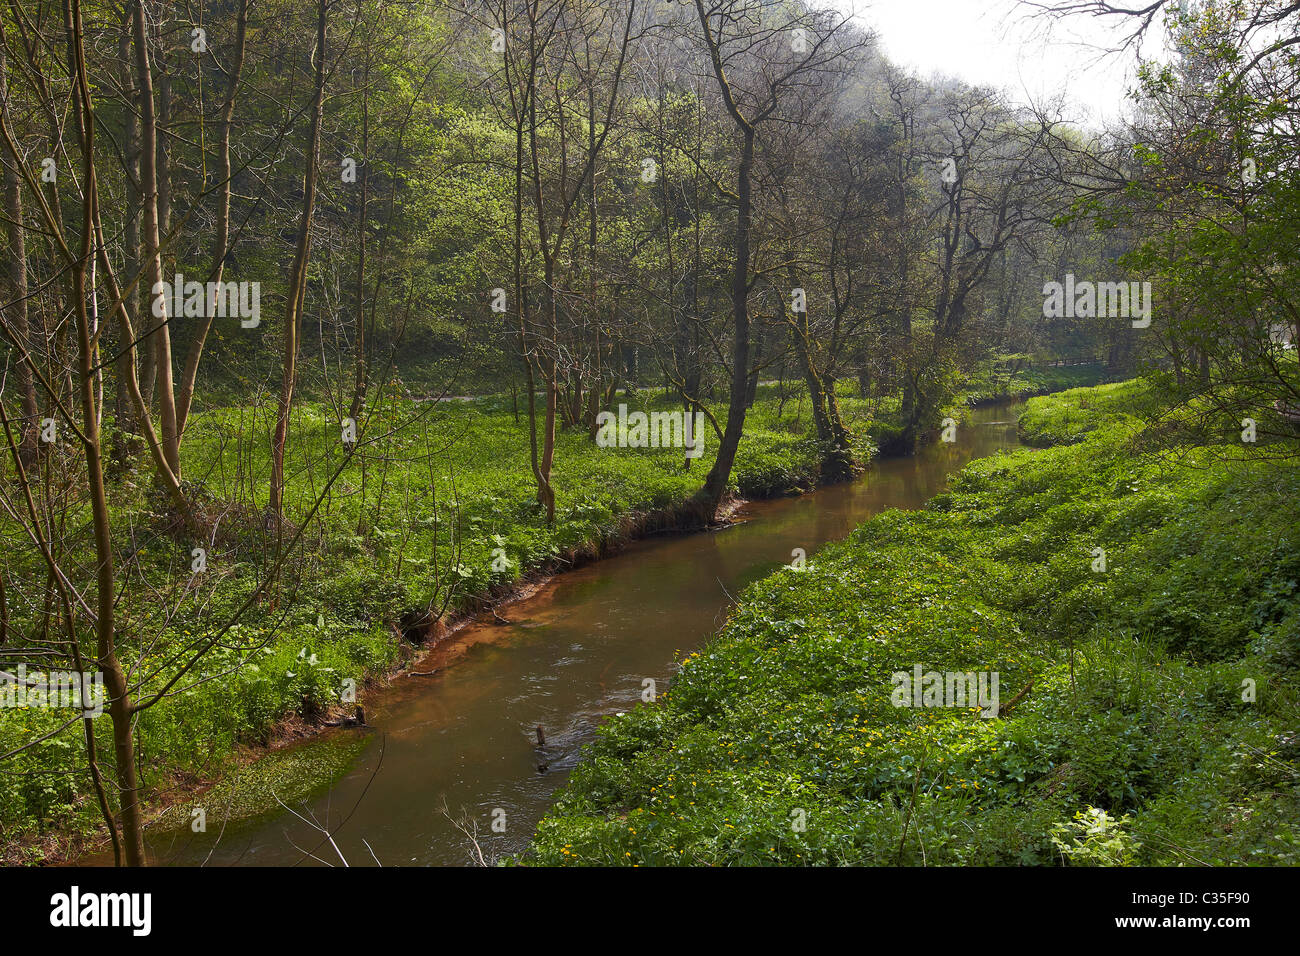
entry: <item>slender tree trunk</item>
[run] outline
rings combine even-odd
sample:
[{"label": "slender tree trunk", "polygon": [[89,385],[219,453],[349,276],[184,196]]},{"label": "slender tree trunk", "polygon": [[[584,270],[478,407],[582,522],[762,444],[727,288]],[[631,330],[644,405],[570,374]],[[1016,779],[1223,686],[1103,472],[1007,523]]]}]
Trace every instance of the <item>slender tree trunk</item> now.
[{"label": "slender tree trunk", "polygon": [[[232,165],[230,155],[232,125],[235,103],[245,58],[248,0],[240,0],[236,15],[235,49],[229,71],[229,83],[222,109],[218,148],[218,175],[221,188],[218,204],[217,227],[213,248],[213,263],[210,273],[210,280],[220,284],[223,280],[225,263],[229,253],[232,183]],[[211,327],[214,311],[210,302],[195,332],[187,354],[177,401],[178,428],[183,433],[188,419],[193,399],[198,371],[207,336]]]},{"label": "slender tree trunk", "polygon": [[160,439],[165,461],[174,475],[180,477],[179,438],[172,378],[168,307],[172,304],[157,292],[163,288],[164,276],[161,248],[160,202],[158,172],[158,130],[148,45],[148,31],[143,0],[135,0],[133,15],[135,58],[141,110],[141,187],[143,194],[143,233],[147,272],[146,277],[150,285],[150,314],[155,320],[146,351],[152,354],[158,386]]},{"label": "slender tree trunk", "polygon": [[[34,374],[29,362],[34,360],[29,321],[26,242],[21,191],[20,157],[6,150],[3,157],[5,165],[3,180],[5,214],[7,219],[8,249],[7,288],[3,297],[11,303],[7,311],[7,323],[20,348],[28,352],[28,359],[16,361],[14,371],[23,416],[20,447],[23,460],[28,466],[35,460],[38,448],[39,414]],[[13,128],[7,83],[7,66],[5,45],[0,44],[0,110],[4,111],[6,127]]]},{"label": "slender tree trunk", "polygon": [[312,117],[306,153],[306,169],[304,175],[304,195],[295,255],[290,274],[285,325],[282,381],[272,446],[272,472],[269,511],[277,530],[283,521],[284,457],[295,385],[300,323],[304,304],[311,239],[311,229],[318,183],[320,142],[326,70],[327,0],[317,0],[317,34],[315,48],[315,81]]},{"label": "slender tree trunk", "polygon": [[714,463],[697,498],[707,518],[713,519],[725,495],[745,422],[749,392],[751,318],[748,303],[753,205],[752,200],[752,181],[756,144],[756,131],[737,103],[726,75],[719,46],[709,24],[709,14],[702,0],[695,0],[695,8],[709,52],[713,72],[728,113],[741,136],[741,153],[737,173],[737,213],[735,229],[731,294],[733,317],[733,334],[729,399],[727,421]]},{"label": "slender tree trunk", "polygon": [[[136,282],[141,268],[140,224],[141,220],[139,107],[131,56],[132,12],[128,6],[119,40],[119,56],[124,65],[121,80],[127,103],[122,130],[126,207],[123,231],[123,257],[124,275],[128,283]],[[136,349],[133,342],[123,336],[115,365],[117,386],[116,425],[119,435],[136,431],[139,425],[127,383],[133,375],[138,376]],[[142,298],[138,283],[126,308],[135,313]],[[125,453],[126,449],[119,446],[119,451]]]},{"label": "slender tree trunk", "polygon": [[[537,500],[546,510],[548,526],[554,523],[555,499],[550,481],[555,449],[556,408],[558,399],[557,365],[554,356],[558,346],[558,326],[554,260],[546,227],[537,128],[536,91],[535,76],[540,54],[537,44],[535,10],[530,10],[530,67],[528,101],[529,123],[529,147],[534,180],[534,199],[540,244],[544,261],[544,275],[542,295],[542,310],[546,318],[549,341],[543,343],[541,364],[546,392],[540,461],[535,459],[535,477],[537,481]],[[556,241],[557,250],[562,240],[562,234]]]},{"label": "slender tree trunk", "polygon": [[748,293],[751,227],[752,223],[752,171],[755,149],[755,134],[753,128],[742,118],[738,120],[743,138],[742,152],[737,174],[737,192],[738,202],[731,289],[733,316],[733,334],[730,389],[727,421],[714,463],[707,476],[700,495],[709,519],[713,518],[725,495],[743,430],[747,408],[751,322],[748,307]]},{"label": "slender tree trunk", "polygon": [[95,119],[91,108],[89,83],[87,79],[79,0],[67,0],[65,15],[69,21],[69,44],[75,66],[80,102],[78,121],[83,163],[83,210],[80,255],[71,269],[75,295],[73,305],[77,326],[83,449],[87,464],[87,478],[96,553],[96,610],[97,664],[103,673],[112,729],[118,782],[123,851],[127,866],[145,865],[142,821],[132,731],[133,709],[125,674],[116,656],[115,610],[117,598],[110,517],[105,487],[95,386],[96,378],[89,303],[94,290],[87,287],[86,274],[93,261],[98,233],[95,227],[98,195],[94,159]]},{"label": "slender tree trunk", "polygon": [[534,73],[536,62],[535,50],[530,47],[530,61],[527,85],[515,116],[515,174],[513,238],[514,294],[519,329],[520,357],[525,374],[526,403],[528,416],[530,451],[530,463],[537,487],[537,501],[543,502],[542,489],[545,483],[540,467],[538,449],[535,372],[529,349],[528,317],[524,284],[522,243],[523,221],[525,116],[533,114]]},{"label": "slender tree trunk", "polygon": [[362,171],[358,218],[356,302],[355,307],[355,356],[353,392],[348,414],[354,421],[360,417],[368,385],[368,364],[365,322],[365,284],[369,165],[368,159],[369,141],[369,90],[371,59],[371,49],[367,41],[362,82]]}]

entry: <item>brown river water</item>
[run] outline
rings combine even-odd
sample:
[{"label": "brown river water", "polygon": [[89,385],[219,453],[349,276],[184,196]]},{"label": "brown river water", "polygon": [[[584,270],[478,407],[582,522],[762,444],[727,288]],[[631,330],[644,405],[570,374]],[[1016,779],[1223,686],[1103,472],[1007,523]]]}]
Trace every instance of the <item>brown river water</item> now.
[{"label": "brown river water", "polygon": [[[443,642],[417,669],[439,668],[433,677],[401,677],[365,702],[370,729],[331,733],[366,733],[370,742],[349,773],[317,798],[292,810],[333,830],[333,847],[316,829],[287,812],[225,829],[209,815],[207,833],[154,833],[147,842],[157,862],[184,865],[318,865],[304,850],[333,865],[434,865],[467,865],[478,862],[471,843],[443,810],[475,829],[487,861],[522,851],[602,719],[638,704],[646,677],[665,690],[682,655],[698,648],[720,627],[740,590],[790,561],[793,550],[802,547],[812,559],[821,544],[844,537],[860,522],[888,508],[915,509],[944,488],[948,476],[972,459],[1016,447],[1017,404],[973,409],[971,425],[959,428],[956,444],[934,443],[914,456],[877,461],[854,483],[827,487],[805,496],[747,504],[735,525],[712,533],[652,537],[635,543],[618,555],[554,577],[533,594],[499,610],[512,624],[472,623]],[[547,746],[538,748],[534,728],[543,726]]]}]

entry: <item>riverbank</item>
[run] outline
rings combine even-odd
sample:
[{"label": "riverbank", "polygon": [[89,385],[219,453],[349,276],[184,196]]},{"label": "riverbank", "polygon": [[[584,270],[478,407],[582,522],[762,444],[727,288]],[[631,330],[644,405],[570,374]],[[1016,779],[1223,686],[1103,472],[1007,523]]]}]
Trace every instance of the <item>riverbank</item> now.
[{"label": "riverbank", "polygon": [[[286,807],[306,805],[312,798],[338,783],[372,742],[371,735],[384,722],[385,710],[428,679],[438,677],[478,645],[508,639],[514,611],[553,585],[557,578],[618,554],[635,543],[662,533],[686,533],[675,523],[676,509],[639,516],[622,538],[603,541],[599,554],[588,548],[567,561],[531,571],[478,604],[475,609],[451,612],[425,629],[419,645],[402,642],[399,662],[386,672],[368,677],[356,696],[374,722],[363,726],[347,721],[351,708],[334,708],[308,719],[296,710],[279,719],[262,743],[237,745],[227,764],[218,774],[178,775],[157,789],[146,820],[147,842],[159,863],[183,855],[196,838],[189,833],[196,808],[212,819],[214,830],[238,829],[281,814]],[[43,864],[110,865],[111,849],[104,835],[61,832],[46,839],[40,849]],[[750,501],[733,497],[724,502],[710,531],[723,530]]]},{"label": "riverbank", "polygon": [[[1244,448],[1230,438],[1144,424],[1161,410],[1159,397],[1141,383],[1125,383],[1030,400],[1021,433],[1041,447],[970,464],[923,512],[888,512],[815,555],[806,571],[783,570],[751,587],[716,639],[687,658],[668,692],[603,726],[522,859],[541,864],[713,865],[1294,864],[1300,860],[1296,666],[1300,659],[1300,541],[1300,469],[1268,448]],[[944,677],[968,674],[985,680],[985,700],[957,699],[965,682]],[[1000,683],[991,718],[988,698],[994,673]]]},{"label": "riverbank", "polygon": [[[598,450],[578,434],[560,433],[555,482],[561,505],[556,526],[547,529],[529,491],[527,440],[506,397],[454,402],[395,443],[415,464],[395,464],[388,453],[348,469],[316,518],[301,559],[289,569],[293,585],[284,610],[259,604],[231,632],[233,640],[217,650],[196,687],[140,716],[137,745],[151,831],[174,826],[178,807],[190,807],[215,788],[228,798],[210,810],[227,824],[277,810],[276,798],[303,799],[335,782],[347,765],[324,759],[316,767],[295,760],[297,745],[320,734],[355,735],[329,726],[352,715],[355,705],[342,688],[354,681],[356,703],[414,672],[427,672],[434,647],[558,573],[619,552],[636,539],[684,527],[682,508],[712,463],[712,447],[686,471],[680,450]],[[268,462],[231,445],[228,437],[263,427],[254,409],[233,409],[196,418],[186,468],[228,512],[210,558],[220,570],[211,591],[183,600],[140,666],[162,659],[198,638],[213,619],[231,611],[256,583],[258,537],[239,518],[259,512]],[[62,770],[62,788],[0,787],[0,858],[12,863],[65,861],[95,849],[101,825],[78,749],[54,739],[35,751],[42,767]],[[732,504],[807,492],[817,486],[818,462],[801,391],[791,386],[762,386],[736,462]],[[294,427],[303,434],[289,492],[299,506],[324,483],[338,456],[331,424],[324,409],[302,406]],[[175,561],[175,542],[156,532],[131,555],[140,571],[163,583]],[[21,723],[0,712],[0,747],[43,732],[56,713],[25,712]],[[846,398],[840,404],[849,426],[865,435],[877,430],[882,402]],[[401,423],[413,406],[391,408],[375,427]],[[437,471],[421,460],[434,447],[442,457]],[[367,518],[386,509],[391,519],[382,526]],[[143,498],[139,517],[148,523],[151,504]],[[865,440],[857,452],[863,460],[874,452]],[[439,500],[439,487],[452,489],[453,501]]]},{"label": "riverbank", "polygon": [[[419,670],[430,649],[495,606],[537,587],[555,573],[616,553],[638,538],[685,527],[687,503],[713,462],[712,434],[706,437],[704,454],[686,466],[680,449],[600,449],[573,432],[559,434],[555,481],[559,506],[555,527],[548,527],[531,494],[525,424],[516,421],[506,398],[445,405],[431,415],[411,403],[386,410],[375,428],[406,428],[370,461],[364,455],[344,473],[304,534],[304,551],[288,570],[284,603],[258,603],[205,660],[194,687],[140,715],[137,749],[152,827],[223,780],[240,777],[231,801],[247,816],[275,808],[260,778],[280,779],[276,764],[299,742],[365,705],[367,691]],[[229,441],[230,434],[255,434],[265,425],[253,409],[232,409],[196,418],[187,450],[186,473],[199,476],[206,501],[222,503],[208,555],[214,585],[191,594],[192,581],[170,587],[182,546],[168,536],[142,481],[137,521],[146,533],[129,558],[135,572],[153,579],[175,608],[137,664],[142,671],[198,640],[257,587],[258,548],[267,544],[246,518],[259,513],[268,462]],[[94,848],[101,823],[77,743],[55,737],[25,752],[29,765],[57,782],[33,788],[29,780],[0,780],[0,861],[56,863]],[[810,422],[798,394],[761,390],[737,458],[732,501],[804,492],[818,483],[817,447],[805,434]],[[300,461],[294,463],[290,495],[302,511],[339,461],[336,437],[325,410],[304,405],[298,412]],[[8,751],[57,727],[57,711],[0,711],[0,752]],[[339,768],[327,761],[318,770],[298,766],[289,797],[304,797],[335,780]],[[866,431],[865,408],[850,400],[845,412],[853,426]],[[135,474],[117,476],[128,487]]]},{"label": "riverbank", "polygon": [[1051,365],[1013,370],[999,369],[991,364],[980,368],[964,386],[962,402],[969,407],[981,407],[1014,399],[1023,400],[1076,388],[1095,386],[1112,380],[1104,363],[1094,361]]},{"label": "riverbank", "polygon": [[[632,708],[649,687],[667,688],[683,655],[703,646],[744,588],[795,558],[849,534],[864,518],[890,508],[916,508],[946,487],[947,478],[972,458],[1015,445],[1014,409],[972,410],[970,427],[958,428],[956,443],[934,442],[908,458],[877,458],[859,481],[827,486],[806,494],[747,502],[731,524],[708,533],[658,534],[633,543],[618,554],[557,575],[499,612],[504,624],[488,613],[439,643],[417,668],[428,676],[394,681],[366,699],[371,731],[363,736],[368,745],[345,776],[312,799],[288,804],[304,817],[334,821],[339,855],[327,846],[332,862],[340,855],[354,864],[475,866],[479,856],[461,827],[477,831],[481,851],[490,862],[521,852],[601,722]],[[155,833],[151,840],[171,865],[295,865],[321,835],[283,809],[262,819],[176,840]],[[305,740],[296,750],[306,756],[316,744]],[[538,747],[535,728],[544,727],[546,745]]]}]

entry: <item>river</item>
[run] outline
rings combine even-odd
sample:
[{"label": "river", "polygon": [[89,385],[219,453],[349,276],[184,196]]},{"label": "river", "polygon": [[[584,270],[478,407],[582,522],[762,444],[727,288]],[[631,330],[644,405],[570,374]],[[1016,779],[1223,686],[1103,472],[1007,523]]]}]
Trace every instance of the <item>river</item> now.
[{"label": "river", "polygon": [[[916,508],[944,488],[948,476],[974,458],[1017,447],[1015,403],[973,409],[971,425],[959,428],[956,443],[935,443],[914,456],[877,461],[859,480],[798,497],[748,504],[733,527],[710,533],[652,537],[635,543],[614,557],[556,576],[532,595],[500,609],[509,626],[486,621],[465,627],[440,645],[417,669],[438,669],[433,677],[401,677],[366,703],[370,730],[370,743],[351,771],[317,799],[293,810],[330,827],[337,850],[310,826],[288,813],[224,829],[211,818],[207,834],[157,834],[148,843],[158,862],[186,865],[286,865],[315,862],[305,850],[334,865],[411,865],[467,865],[477,860],[473,845],[451,817],[477,832],[477,842],[488,861],[522,851],[603,717],[635,707],[649,678],[662,693],[682,655],[700,647],[720,626],[741,589],[791,560],[793,549],[803,548],[812,559],[819,545],[845,536],[860,522],[888,508]],[[546,746],[538,748],[534,728],[544,729]]]}]

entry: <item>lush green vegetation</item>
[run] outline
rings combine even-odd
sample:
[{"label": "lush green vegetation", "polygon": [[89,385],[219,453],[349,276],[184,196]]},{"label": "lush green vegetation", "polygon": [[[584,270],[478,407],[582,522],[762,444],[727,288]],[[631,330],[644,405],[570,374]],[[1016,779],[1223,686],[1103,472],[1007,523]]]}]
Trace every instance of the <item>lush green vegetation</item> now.
[{"label": "lush green vegetation", "polygon": [[[1130,51],[1163,32],[1164,49],[1136,70],[1132,109],[1103,128],[1076,123],[1068,96],[1027,104],[1013,91],[916,74],[891,62],[867,18],[812,0],[567,0],[489,4],[259,0],[25,0],[0,10],[0,688],[76,670],[103,678],[108,716],[83,722],[72,707],[0,709],[0,858],[55,859],[63,835],[108,834],[117,864],[144,865],[146,815],[245,760],[240,745],[270,745],[322,719],[356,719],[356,685],[390,674],[451,621],[534,575],[575,565],[650,529],[711,527],[735,502],[850,479],[871,454],[912,453],[987,402],[1143,376],[1146,381],[1038,401],[1023,426],[1040,454],[974,467],[923,515],[882,517],[807,572],[758,587],[710,654],[694,659],[668,702],[611,727],[538,845],[542,859],[1198,862],[1248,853],[1285,862],[1291,738],[1282,736],[1293,648],[1292,469],[1298,421],[1300,4],[1277,0],[1158,0],[1139,11],[1061,0],[1025,5],[1027,17],[1103,16]],[[997,672],[1008,702],[1000,720],[887,707],[879,692],[907,662]],[[706,417],[705,454],[601,447],[602,423],[622,405]],[[283,755],[260,772],[308,793],[347,760]],[[266,786],[227,803],[265,808]],[[1258,698],[1235,701],[1231,684],[1251,680]]]},{"label": "lush green vegetation", "polygon": [[[516,417],[511,396],[497,395],[465,401],[397,402],[377,412],[368,428],[384,435],[383,454],[356,453],[347,463],[338,425],[326,404],[303,402],[295,408],[285,504],[305,515],[336,471],[334,486],[302,529],[302,546],[282,568],[284,598],[250,600],[275,559],[275,543],[262,520],[271,465],[268,446],[230,440],[268,427],[272,410],[234,406],[196,413],[184,451],[184,466],[213,531],[206,541],[188,538],[138,460],[113,471],[120,520],[132,537],[124,566],[149,585],[143,602],[123,601],[123,619],[151,632],[148,652],[139,659],[142,697],[162,689],[176,661],[210,632],[214,622],[234,621],[183,690],[140,713],[136,737],[138,772],[147,793],[225,778],[241,765],[240,746],[271,744],[295,721],[313,722],[349,708],[350,691],[403,666],[436,618],[474,609],[508,591],[521,578],[597,556],[635,536],[648,516],[667,523],[695,491],[716,454],[716,434],[707,432],[703,452],[686,470],[681,449],[601,449],[573,429],[557,435],[557,521],[550,527],[531,487],[525,416]],[[100,823],[80,740],[64,731],[32,745],[67,720],[58,709],[0,709],[0,753],[23,746],[30,774],[0,776],[0,820],[9,859],[27,859],[32,839],[43,834],[94,834]],[[816,487],[822,456],[803,389],[785,383],[759,386],[733,473],[732,494],[766,497]],[[875,454],[873,437],[899,433],[899,399],[842,397],[838,403],[855,436],[859,462]],[[645,390],[628,400],[632,409],[674,411],[676,397]],[[195,546],[204,545],[208,570],[192,578],[185,573]],[[329,766],[298,775],[308,789],[329,779]],[[71,526],[89,522],[83,501],[64,517]],[[106,718],[96,724],[99,747],[111,748]],[[264,801],[240,799],[231,804],[235,815]],[[154,595],[169,596],[160,624]],[[69,540],[74,549],[91,547],[84,534]],[[39,615],[10,624],[39,628]],[[14,554],[9,574],[23,573]]]},{"label": "lush green vegetation", "polygon": [[1025,356],[1013,356],[982,363],[969,377],[960,397],[969,406],[1049,394],[1071,388],[1095,385],[1107,380],[1108,372],[1103,364],[1091,362],[1068,365],[1030,364]]},{"label": "lush green vegetation", "polygon": [[[526,420],[515,421],[508,396],[463,402],[403,403],[384,411],[371,427],[391,430],[381,456],[354,455],[303,532],[303,547],[282,570],[286,594],[280,603],[261,599],[239,614],[274,560],[274,545],[261,522],[271,462],[265,446],[236,446],[228,437],[267,426],[251,409],[231,408],[201,414],[195,421],[184,464],[211,508],[212,537],[204,543],[187,540],[148,481],[129,471],[117,477],[128,504],[117,515],[133,536],[129,567],[170,605],[139,664],[144,697],[160,689],[170,673],[167,665],[193,647],[213,621],[238,620],[204,659],[192,685],[139,714],[136,751],[144,787],[160,790],[180,782],[215,778],[235,765],[237,745],[269,742],[283,719],[318,718],[343,705],[349,679],[359,686],[409,659],[409,648],[441,614],[475,609],[530,573],[559,569],[626,542],[656,512],[667,523],[697,488],[717,448],[712,431],[687,471],[681,449],[600,448],[575,431],[560,433],[557,463],[558,520],[549,527],[530,487]],[[23,834],[96,828],[99,822],[80,742],[69,734],[57,734],[27,749],[27,768],[41,772],[0,776],[0,824],[14,853]],[[734,492],[754,497],[811,487],[818,482],[819,452],[802,394],[762,385],[734,468]],[[338,426],[321,406],[303,402],[296,411],[287,503],[303,514],[344,460]],[[0,753],[19,747],[56,730],[67,718],[66,710],[0,708]],[[156,600],[124,603],[121,612],[126,623],[156,621]],[[871,404],[847,398],[845,416],[865,435]],[[673,400],[644,391],[631,408],[672,410]],[[194,543],[207,548],[207,571],[186,579]],[[111,747],[106,718],[96,723],[101,747]],[[864,461],[873,450],[865,437],[857,446]],[[67,515],[72,525],[85,518],[81,511]],[[36,618],[10,623],[40,627]]]},{"label": "lush green vegetation", "polygon": [[[751,587],[719,636],[687,661],[667,694],[607,723],[538,833],[527,861],[548,864],[1208,864],[1300,862],[1300,787],[1296,668],[1300,661],[1300,466],[1230,441],[1219,443],[1176,428],[1144,426],[1162,407],[1151,385],[1132,381],[1033,400],[1022,418],[1022,431],[1044,448],[974,462],[924,512],[883,514],[817,555],[806,571],[784,570]],[[936,671],[998,672],[1002,716],[986,720],[976,709],[895,707],[890,676],[917,666]]]}]

